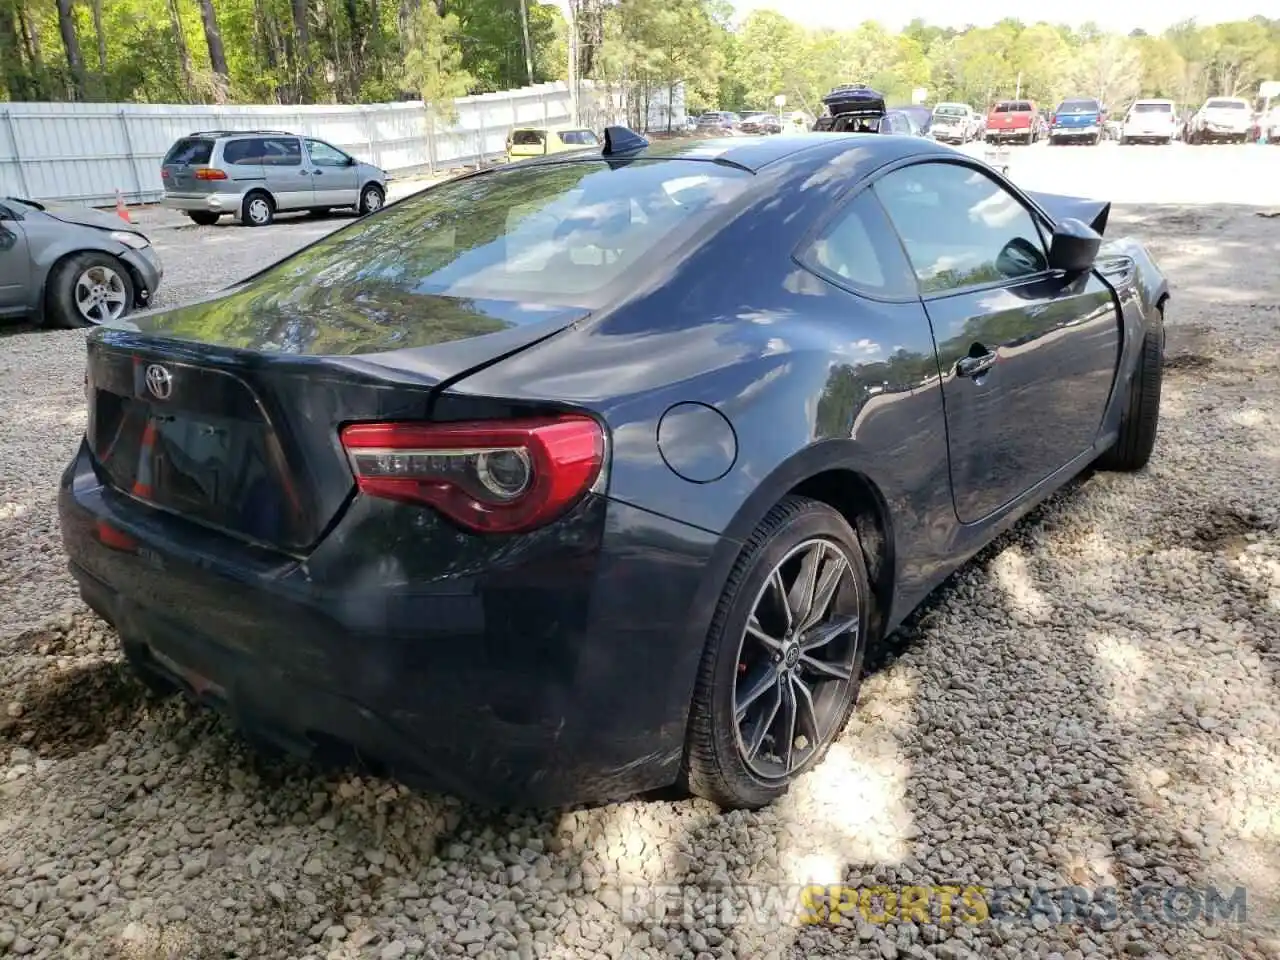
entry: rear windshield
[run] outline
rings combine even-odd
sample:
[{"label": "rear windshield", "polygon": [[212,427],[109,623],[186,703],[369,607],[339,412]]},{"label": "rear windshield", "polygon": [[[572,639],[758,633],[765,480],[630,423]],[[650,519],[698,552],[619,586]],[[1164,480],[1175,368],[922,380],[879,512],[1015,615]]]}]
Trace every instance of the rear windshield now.
[{"label": "rear windshield", "polygon": [[963,117],[966,113],[966,109],[962,106],[954,105],[938,105],[933,112],[933,116]]},{"label": "rear windshield", "polygon": [[1132,112],[1137,113],[1171,113],[1173,108],[1171,103],[1155,103],[1147,102],[1145,103],[1136,103],[1132,108]]},{"label": "rear windshield", "polygon": [[1222,99],[1211,99],[1205,105],[1207,109],[1221,109],[1244,110],[1248,110],[1248,105],[1244,102],[1236,100]]},{"label": "rear windshield", "polygon": [[210,139],[189,137],[178,140],[170,149],[163,159],[163,164],[178,164],[199,165],[206,164],[210,162],[214,141]]},{"label": "rear windshield", "polygon": [[513,145],[536,145],[541,146],[544,141],[543,134],[537,130],[517,130],[513,133],[511,141]]},{"label": "rear windshield", "polygon": [[269,310],[316,295],[361,297],[397,303],[412,312],[414,297],[435,296],[591,307],[640,260],[653,251],[670,249],[707,217],[740,197],[753,175],[736,168],[689,160],[637,160],[615,169],[600,161],[575,162],[524,170],[509,169],[442,184],[386,208],[381,214],[335,233],[261,275],[250,285],[248,310]]},{"label": "rear windshield", "polygon": [[1019,101],[1004,102],[997,103],[993,112],[999,113],[1016,112],[1032,112],[1032,107],[1029,102]]},{"label": "rear windshield", "polygon": [[1060,105],[1057,112],[1069,114],[1088,113],[1097,113],[1099,110],[1099,105],[1097,101],[1093,100],[1067,100]]}]

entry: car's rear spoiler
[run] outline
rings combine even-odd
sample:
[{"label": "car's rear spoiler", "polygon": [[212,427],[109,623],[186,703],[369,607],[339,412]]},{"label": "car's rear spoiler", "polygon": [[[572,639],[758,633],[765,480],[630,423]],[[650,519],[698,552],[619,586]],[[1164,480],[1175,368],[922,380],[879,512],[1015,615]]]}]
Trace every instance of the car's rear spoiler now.
[{"label": "car's rear spoiler", "polygon": [[1055,222],[1070,218],[1081,220],[1087,224],[1100,235],[1104,235],[1111,207],[1111,201],[1099,201],[1056,194],[1028,191],[1027,195],[1047,213]]}]

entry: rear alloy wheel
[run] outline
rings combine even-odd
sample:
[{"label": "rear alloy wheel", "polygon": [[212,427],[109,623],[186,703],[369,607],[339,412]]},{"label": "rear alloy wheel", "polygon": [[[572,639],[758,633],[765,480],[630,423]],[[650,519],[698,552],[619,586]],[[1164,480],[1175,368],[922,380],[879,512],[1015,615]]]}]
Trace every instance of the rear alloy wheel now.
[{"label": "rear alloy wheel", "polygon": [[253,192],[244,199],[241,222],[248,226],[257,227],[270,225],[274,219],[274,206],[269,196],[262,192]]},{"label": "rear alloy wheel", "polygon": [[1157,435],[1162,384],[1164,333],[1162,325],[1146,332],[1137,366],[1133,376],[1117,440],[1097,461],[1101,469],[1127,472],[1142,470],[1149,461]]},{"label": "rear alloy wheel", "polygon": [[382,190],[377,185],[371,184],[365,187],[361,194],[359,205],[359,214],[366,215],[374,213],[381,209],[384,203],[384,196]]},{"label": "rear alloy wheel", "polygon": [[134,302],[134,285],[128,269],[112,255],[96,252],[85,252],[71,257],[59,264],[50,277],[48,291],[48,324],[67,329],[95,326],[120,319],[130,311]]},{"label": "rear alloy wheel", "polygon": [[686,761],[686,781],[691,792],[729,808],[758,808],[781,796],[797,776],[814,766],[845,725],[857,696],[869,620],[869,588],[858,538],[842,515],[825,503],[789,496],[771,511],[748,540],[729,577],[711,626],[692,705]]}]

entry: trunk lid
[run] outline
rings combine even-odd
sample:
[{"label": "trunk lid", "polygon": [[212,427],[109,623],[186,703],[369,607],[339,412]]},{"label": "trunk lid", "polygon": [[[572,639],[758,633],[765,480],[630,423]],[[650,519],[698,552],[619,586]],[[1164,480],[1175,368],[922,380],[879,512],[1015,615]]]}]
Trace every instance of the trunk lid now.
[{"label": "trunk lid", "polygon": [[357,420],[428,419],[434,396],[452,382],[551,335],[588,314],[584,309],[418,296],[410,307],[389,304],[367,290],[352,294],[309,298],[303,303],[249,304],[247,291],[163,313],[134,315],[129,322],[97,330],[88,340],[88,442],[103,481],[149,506],[265,547],[299,557],[320,539],[350,496],[355,483],[337,437],[340,425]]}]

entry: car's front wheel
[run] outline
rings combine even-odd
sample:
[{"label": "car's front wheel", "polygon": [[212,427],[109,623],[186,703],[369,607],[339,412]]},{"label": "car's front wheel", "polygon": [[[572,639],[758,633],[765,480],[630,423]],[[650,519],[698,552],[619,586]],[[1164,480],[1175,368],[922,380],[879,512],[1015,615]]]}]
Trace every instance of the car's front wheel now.
[{"label": "car's front wheel", "polygon": [[359,214],[367,215],[375,212],[382,208],[385,199],[382,189],[375,184],[369,184],[362,191],[359,204]]},{"label": "car's front wheel", "polygon": [[50,275],[47,288],[47,324],[66,329],[94,326],[118,320],[129,313],[134,303],[134,284],[127,268],[115,257],[102,252],[88,251],[70,257],[58,264]]},{"label": "car's front wheel", "polygon": [[758,808],[781,796],[798,775],[814,766],[845,725],[857,695],[869,623],[870,599],[867,575],[857,536],[840,512],[821,502],[790,496],[775,506],[750,536],[728,578],[709,631],[691,711],[685,767],[687,785],[693,793],[729,808]]},{"label": "car's front wheel", "polygon": [[1117,440],[1097,461],[1101,469],[1120,471],[1138,471],[1145,467],[1149,461],[1157,435],[1162,384],[1164,341],[1163,327],[1159,326],[1146,332],[1137,366],[1133,375]]}]

